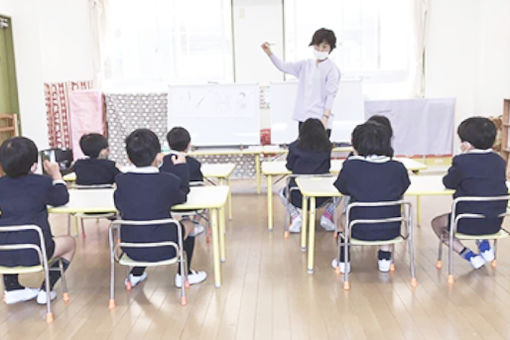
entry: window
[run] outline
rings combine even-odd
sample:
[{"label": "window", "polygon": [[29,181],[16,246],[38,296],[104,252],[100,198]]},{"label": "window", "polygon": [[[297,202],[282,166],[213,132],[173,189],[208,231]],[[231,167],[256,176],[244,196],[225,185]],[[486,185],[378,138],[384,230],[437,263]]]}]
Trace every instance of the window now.
[{"label": "window", "polygon": [[331,58],[340,68],[343,78],[363,78],[364,90],[369,97],[398,97],[409,96],[413,91],[416,55],[414,51],[415,45],[415,31],[413,11],[413,1],[407,0],[354,0],[285,0],[285,48],[287,60],[296,60],[312,56],[309,45],[314,31],[321,27],[325,27],[334,30],[338,41],[336,51],[332,54]]},{"label": "window", "polygon": [[188,83],[193,82],[203,83],[209,81],[233,82],[231,14],[230,0],[147,0],[143,1],[127,0],[110,0],[108,9],[107,42],[104,47],[104,76],[107,87],[115,87],[115,84],[151,84]]}]

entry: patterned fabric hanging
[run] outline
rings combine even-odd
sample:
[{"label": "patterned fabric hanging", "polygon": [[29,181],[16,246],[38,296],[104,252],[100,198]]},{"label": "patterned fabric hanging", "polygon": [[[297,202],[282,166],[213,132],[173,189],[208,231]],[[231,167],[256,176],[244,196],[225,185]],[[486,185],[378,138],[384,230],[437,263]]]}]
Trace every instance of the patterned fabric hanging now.
[{"label": "patterned fabric hanging", "polygon": [[48,83],[44,84],[45,97],[47,113],[47,120],[49,144],[51,148],[71,148],[72,146],[69,106],[69,92],[75,90],[92,89],[92,81],[68,81],[70,82]]},{"label": "patterned fabric hanging", "polygon": [[168,120],[167,115],[168,95],[165,93],[155,93],[151,94],[105,94],[106,115],[108,130],[108,138],[110,155],[109,158],[115,161],[120,165],[128,165],[129,163],[125,149],[125,145],[124,140],[132,131],[138,128],[147,128],[155,132],[163,146],[165,144]]}]

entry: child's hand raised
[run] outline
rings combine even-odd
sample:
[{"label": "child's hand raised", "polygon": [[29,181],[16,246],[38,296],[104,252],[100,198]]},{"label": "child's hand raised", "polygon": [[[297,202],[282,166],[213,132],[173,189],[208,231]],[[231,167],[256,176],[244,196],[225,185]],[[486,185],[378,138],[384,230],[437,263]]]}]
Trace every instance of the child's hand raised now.
[{"label": "child's hand raised", "polygon": [[186,162],[186,157],[184,153],[182,152],[180,152],[176,154],[173,154],[171,158],[174,165],[181,164],[187,163]]},{"label": "child's hand raised", "polygon": [[48,161],[49,160],[44,160],[43,163],[43,167],[47,174],[51,176],[53,180],[60,180],[62,179],[62,175],[61,175],[59,166],[57,163]]}]

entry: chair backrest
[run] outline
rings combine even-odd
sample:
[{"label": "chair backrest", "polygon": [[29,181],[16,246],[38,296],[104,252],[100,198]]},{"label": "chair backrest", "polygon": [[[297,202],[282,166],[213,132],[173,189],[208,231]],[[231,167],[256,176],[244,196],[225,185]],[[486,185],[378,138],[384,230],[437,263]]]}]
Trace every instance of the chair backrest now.
[{"label": "chair backrest", "polygon": [[[183,249],[183,240],[182,229],[179,221],[172,218],[168,218],[166,219],[138,221],[126,220],[116,220],[111,222],[109,229],[109,243],[111,252],[117,261],[119,260],[118,252],[121,247],[140,248],[152,248],[170,246],[174,248],[178,255],[179,249]],[[130,228],[144,226],[152,226],[155,225],[165,225],[169,228],[176,228],[178,238],[177,243],[172,241],[150,242],[115,242],[115,237],[114,232],[117,231],[118,236],[118,240],[120,240],[120,236],[119,236],[121,228]]]},{"label": "chair backrest", "polygon": [[[405,222],[408,226],[412,226],[411,215],[411,203],[407,201],[403,200],[398,200],[396,201],[390,201],[368,202],[353,202],[349,204],[346,210],[346,224],[347,228],[346,233],[350,234],[351,228],[357,224],[376,224],[398,222]],[[350,218],[352,209],[358,207],[362,207],[366,208],[373,207],[390,207],[392,206],[399,206],[403,212],[402,216],[384,218],[362,219],[351,220]]]},{"label": "chair backrest", "polygon": [[32,231],[36,232],[39,238],[40,245],[28,243],[8,244],[0,244],[0,251],[19,250],[34,250],[38,254],[39,260],[41,265],[45,264],[47,260],[46,253],[46,249],[43,234],[39,226],[34,225],[21,225],[17,226],[0,226],[0,233],[24,233],[28,231]]},{"label": "chair backrest", "polygon": [[[451,220],[450,222],[453,227],[453,232],[455,232],[459,221],[462,219],[479,219],[489,217],[482,214],[478,213],[465,213],[457,214],[458,207],[460,203],[467,202],[489,202],[506,201],[510,200],[510,195],[501,195],[499,196],[464,196],[455,198],[452,203],[452,207]],[[507,209],[505,212],[498,215],[497,217],[503,217],[510,215]],[[496,216],[489,216],[494,217]]]}]

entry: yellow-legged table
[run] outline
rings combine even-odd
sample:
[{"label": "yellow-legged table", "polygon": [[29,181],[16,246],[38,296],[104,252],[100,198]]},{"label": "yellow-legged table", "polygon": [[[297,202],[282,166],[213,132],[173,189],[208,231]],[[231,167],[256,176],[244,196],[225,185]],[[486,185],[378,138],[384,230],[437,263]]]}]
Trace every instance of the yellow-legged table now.
[{"label": "yellow-legged table", "polygon": [[[230,177],[234,170],[236,165],[233,163],[204,163],[201,167],[202,175],[203,173],[204,178],[211,179],[217,179],[219,185],[227,185],[230,189]],[[63,177],[64,181],[72,183],[76,182],[76,174],[73,172],[68,174]],[[228,202],[228,206],[229,220],[232,216],[231,189],[229,191]],[[124,173],[131,167],[122,167],[121,169]]]},{"label": "yellow-legged table", "polygon": [[[267,208],[268,230],[272,230],[274,222],[273,215],[273,195],[272,188],[274,176],[282,176],[289,175],[292,173],[285,167],[286,161],[269,161],[265,162],[262,162],[261,168],[262,170],[262,174],[266,176],[267,182]],[[403,163],[407,170],[416,173],[427,168],[427,165],[409,158],[400,158],[398,157],[394,159]],[[342,159],[335,159],[331,161],[330,172],[335,175],[339,173],[342,167],[344,160]],[[420,204],[418,204],[418,208],[420,208]]]},{"label": "yellow-legged table", "polygon": [[[186,203],[173,206],[171,211],[203,209],[209,209],[211,216],[212,239],[213,251],[214,275],[216,288],[221,286],[221,262],[225,261],[225,206],[227,202],[229,193],[229,186],[214,186],[192,187],[188,195]],[[67,205],[59,207],[49,207],[49,213],[71,214],[82,213],[97,213],[116,212],[113,197],[114,189],[69,189],[70,199]]]},{"label": "yellow-legged table", "polygon": [[[306,233],[308,232],[308,238],[307,269],[309,273],[313,273],[314,267],[315,226],[315,208],[311,208],[308,214],[308,206],[315,207],[315,202],[317,197],[337,197],[342,196],[334,186],[333,184],[336,178],[332,177],[304,177],[296,179],[296,183],[303,197],[303,204],[302,213],[303,219],[301,233],[302,239],[304,237],[306,241]],[[410,196],[437,195],[451,195],[455,192],[450,189],[446,189],[442,183],[442,176],[410,176],[411,184],[405,194]],[[309,217],[309,221],[307,224],[307,217]]]}]

